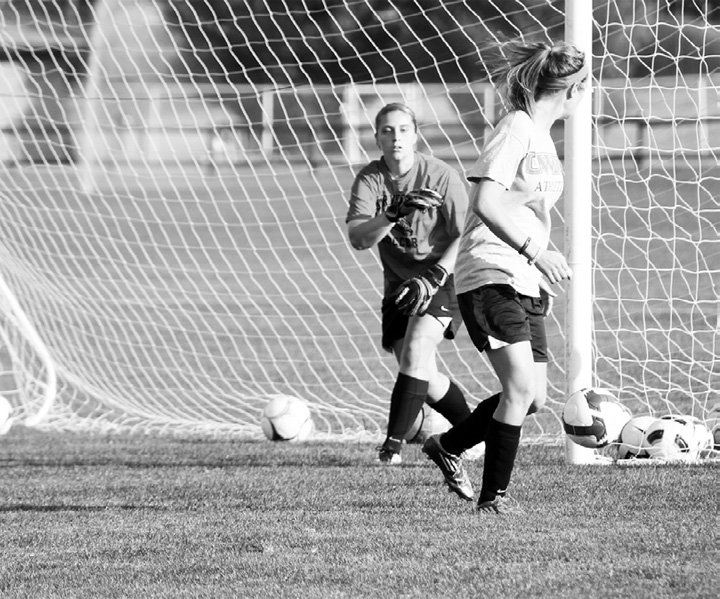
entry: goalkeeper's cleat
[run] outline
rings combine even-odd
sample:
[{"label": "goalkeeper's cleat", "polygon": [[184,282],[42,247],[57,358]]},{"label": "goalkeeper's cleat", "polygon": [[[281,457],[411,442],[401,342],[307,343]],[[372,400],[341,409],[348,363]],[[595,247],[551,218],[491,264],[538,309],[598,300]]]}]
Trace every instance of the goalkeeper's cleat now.
[{"label": "goalkeeper's cleat", "polygon": [[429,437],[423,445],[422,450],[440,469],[444,476],[445,481],[450,490],[466,501],[472,501],[474,496],[474,491],[471,482],[462,464],[462,459],[445,451],[442,447],[439,440],[440,435],[436,434]]},{"label": "goalkeeper's cleat", "polygon": [[483,513],[505,515],[513,515],[522,514],[523,510],[511,500],[504,496],[496,496],[495,499],[479,502],[476,509],[479,513]]},{"label": "goalkeeper's cleat", "polygon": [[392,465],[396,465],[402,463],[402,458],[401,454],[386,447],[382,446],[378,448],[378,454],[377,461],[382,464]]}]

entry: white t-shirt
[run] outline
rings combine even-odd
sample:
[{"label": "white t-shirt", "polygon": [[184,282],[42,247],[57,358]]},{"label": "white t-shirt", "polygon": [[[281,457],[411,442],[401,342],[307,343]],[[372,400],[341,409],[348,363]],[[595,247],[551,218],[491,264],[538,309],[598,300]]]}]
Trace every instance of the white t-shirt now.
[{"label": "white t-shirt", "polygon": [[[487,139],[480,157],[468,173],[467,178],[474,182],[487,177],[511,191],[538,192],[543,193],[542,200],[519,200],[508,198],[508,210],[518,227],[544,250],[548,245],[550,233],[550,211],[561,195],[564,187],[564,172],[549,131],[538,128],[526,112],[517,111],[506,114]],[[472,210],[468,210],[455,269],[455,287],[458,294],[489,284],[509,284],[521,294],[539,298],[539,282],[541,274],[534,265],[528,265],[526,258],[496,236]]]}]

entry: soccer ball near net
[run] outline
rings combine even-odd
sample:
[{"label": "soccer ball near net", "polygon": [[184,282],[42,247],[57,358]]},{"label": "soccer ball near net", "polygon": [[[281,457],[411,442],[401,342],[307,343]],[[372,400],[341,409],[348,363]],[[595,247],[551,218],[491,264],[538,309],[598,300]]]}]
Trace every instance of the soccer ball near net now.
[{"label": "soccer ball near net", "polygon": [[720,451],[720,402],[711,408],[708,418],[706,420],[706,425],[712,437],[713,443],[713,449]]},{"label": "soccer ball near net", "polygon": [[406,443],[423,443],[432,435],[445,432],[451,427],[450,423],[440,414],[426,404],[424,404],[413,425],[405,436]]},{"label": "soccer ball near net", "polygon": [[647,428],[643,441],[643,448],[650,458],[672,461],[686,460],[691,457],[694,432],[688,422],[679,417],[666,416],[657,419]]},{"label": "soccer ball near net", "polygon": [[693,416],[673,415],[668,415],[657,419],[647,428],[643,441],[643,446],[649,457],[669,461],[685,461],[697,459],[703,451],[712,448],[712,440],[711,433],[703,422]]},{"label": "soccer ball near net", "polygon": [[563,409],[562,420],[565,434],[574,442],[584,447],[595,449],[603,447],[618,440],[621,431],[624,426],[632,417],[630,410],[619,402],[615,396],[607,390],[595,388],[586,388],[574,392],[567,401]]},{"label": "soccer ball near net", "polygon": [[705,454],[714,448],[714,434],[706,425],[703,421],[695,417],[690,417],[690,423],[693,428],[694,433],[693,440],[694,446],[697,452],[697,457],[704,457]]},{"label": "soccer ball near net", "polygon": [[294,396],[281,394],[272,396],[264,407],[260,422],[262,430],[266,438],[273,441],[284,441],[299,442],[307,440],[314,431],[314,424],[309,406],[304,400]]},{"label": "soccer ball near net", "polygon": [[12,407],[8,400],[3,396],[0,395],[0,435],[5,434],[10,430],[12,423],[11,412],[12,414]]},{"label": "soccer ball near net", "polygon": [[632,417],[622,428],[618,441],[619,445],[617,459],[645,458],[649,456],[642,445],[646,429],[657,419],[654,416],[646,415]]}]

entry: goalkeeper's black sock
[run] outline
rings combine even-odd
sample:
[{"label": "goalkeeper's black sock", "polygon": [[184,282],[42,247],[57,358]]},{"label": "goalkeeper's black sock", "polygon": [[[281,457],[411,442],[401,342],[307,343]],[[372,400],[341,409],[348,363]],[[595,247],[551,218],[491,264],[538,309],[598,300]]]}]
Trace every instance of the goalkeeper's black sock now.
[{"label": "goalkeeper's black sock", "polygon": [[443,397],[435,403],[429,404],[429,406],[443,416],[453,425],[458,423],[470,415],[471,411],[468,405],[464,395],[458,386],[450,379],[449,388]]},{"label": "goalkeeper's black sock", "polygon": [[494,500],[498,496],[504,496],[509,485],[520,441],[522,427],[508,424],[492,419],[486,435],[486,448],[481,490],[478,503]]},{"label": "goalkeeper's black sock", "polygon": [[501,394],[497,393],[479,404],[468,416],[441,436],[441,444],[446,451],[454,455],[460,455],[466,450],[471,448],[485,440],[486,434],[494,413],[499,404]]},{"label": "goalkeeper's black sock", "polygon": [[428,382],[400,373],[396,380],[390,401],[390,409],[387,433],[387,438],[383,446],[399,453],[403,440],[417,418],[427,397]]}]

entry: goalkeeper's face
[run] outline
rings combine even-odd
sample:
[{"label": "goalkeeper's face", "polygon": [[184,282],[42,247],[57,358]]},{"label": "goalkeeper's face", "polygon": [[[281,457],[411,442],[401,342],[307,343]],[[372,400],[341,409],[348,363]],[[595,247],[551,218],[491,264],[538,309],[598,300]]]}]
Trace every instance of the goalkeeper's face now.
[{"label": "goalkeeper's face", "polygon": [[382,116],[376,134],[376,141],[386,161],[393,161],[400,162],[414,155],[414,151],[417,138],[416,126],[412,116],[401,111],[392,111]]}]

